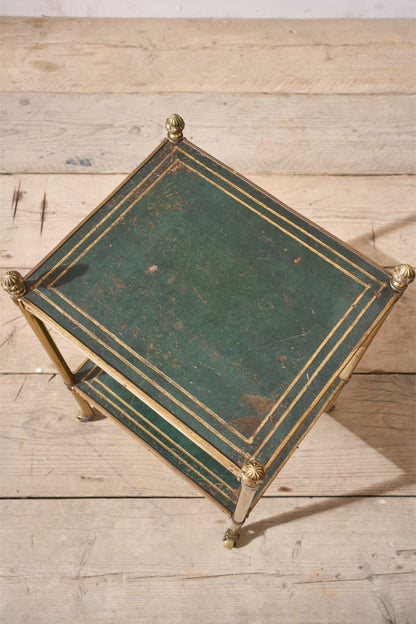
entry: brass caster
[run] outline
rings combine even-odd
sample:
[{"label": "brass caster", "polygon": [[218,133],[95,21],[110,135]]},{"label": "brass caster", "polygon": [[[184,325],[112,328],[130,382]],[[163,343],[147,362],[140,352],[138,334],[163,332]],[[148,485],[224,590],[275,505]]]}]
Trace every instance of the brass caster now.
[{"label": "brass caster", "polygon": [[236,545],[236,541],[230,537],[226,537],[224,540],[224,547],[227,549],[231,550]]},{"label": "brass caster", "polygon": [[238,541],[239,537],[238,529],[235,527],[231,528],[229,528],[226,532],[224,536],[224,546],[225,548],[230,550],[234,547],[235,547]]},{"label": "brass caster", "polygon": [[76,415],[79,422],[84,422],[82,423],[88,422],[92,419],[89,417],[80,409],[79,411],[78,409],[77,415]]}]

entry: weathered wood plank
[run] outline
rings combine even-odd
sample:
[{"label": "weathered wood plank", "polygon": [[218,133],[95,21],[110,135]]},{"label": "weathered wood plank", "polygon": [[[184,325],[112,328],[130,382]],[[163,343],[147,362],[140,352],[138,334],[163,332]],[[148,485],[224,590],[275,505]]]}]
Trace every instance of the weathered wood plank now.
[{"label": "weathered wood plank", "polygon": [[[0,51],[0,80],[4,91],[37,91],[59,93],[142,93],[168,92],[355,93],[414,92],[414,45],[407,24],[400,28],[385,28],[379,33],[384,41],[363,41],[363,36],[354,36],[351,29],[341,29],[337,23],[331,30],[339,30],[338,40],[332,35],[333,43],[323,38],[332,28],[319,24],[314,28],[287,22],[266,20],[234,21],[210,20],[206,23],[196,20],[163,21],[159,24],[154,20],[131,20],[127,24],[118,20],[81,21],[77,20],[45,21],[37,26],[28,20],[26,32],[17,22],[5,20]],[[373,36],[369,27],[368,36]]]},{"label": "weathered wood plank", "polygon": [[184,116],[187,126],[186,136],[223,161],[245,174],[293,173],[314,174],[400,174],[413,172],[415,160],[414,141],[414,97],[407,95],[375,95],[371,97],[356,95],[287,95],[191,94],[93,95],[29,93],[2,93],[1,117],[4,139],[1,154],[2,171],[7,173],[114,172],[129,171],[150,152],[164,135],[163,124],[168,114],[175,110]]},{"label": "weathered wood plank", "polygon": [[[412,176],[347,176],[315,176],[251,175],[251,180],[305,216],[385,267],[392,267],[401,262],[416,263],[416,250],[414,246],[416,215],[414,204],[416,192],[416,179]],[[0,187],[0,216],[2,224],[2,239],[0,253],[0,262],[4,265],[23,267],[32,267],[57,244],[124,179],[127,173],[105,175],[85,174],[81,176],[74,174],[29,174],[2,176]]]},{"label": "weathered wood plank", "polygon": [[141,19],[59,18],[29,18],[1,17],[0,21],[2,36],[0,45],[26,46],[44,44],[71,43],[89,45],[107,44],[113,46],[161,48],[205,48],[223,41],[235,47],[249,45],[266,46],[340,45],[349,44],[370,46],[376,44],[416,44],[414,21],[409,19],[368,19],[364,20],[346,19],[309,19],[302,20],[276,19]]},{"label": "weathered wood plank", "polygon": [[240,548],[232,552],[223,549],[220,541],[227,520],[204,500],[117,500],[3,501],[2,548],[3,622],[38,624],[71,624],[76,620],[102,624],[169,621],[173,624],[223,622],[227,624],[256,622],[273,623],[279,613],[279,622],[290,624],[364,622],[377,624],[413,622],[416,614],[412,590],[414,583],[414,556],[413,541],[414,501],[407,498],[385,499],[267,499],[253,512]]},{"label": "weathered wood plank", "polygon": [[[39,375],[3,375],[0,412],[2,425],[0,464],[2,477],[1,496],[200,496],[199,492],[173,472],[112,422],[103,420],[85,424],[76,421],[77,405],[58,377]],[[285,466],[265,495],[350,495],[379,494],[391,492],[414,493],[415,424],[414,419],[414,377],[409,375],[355,375],[340,397],[337,407],[330,415],[323,415]]]}]

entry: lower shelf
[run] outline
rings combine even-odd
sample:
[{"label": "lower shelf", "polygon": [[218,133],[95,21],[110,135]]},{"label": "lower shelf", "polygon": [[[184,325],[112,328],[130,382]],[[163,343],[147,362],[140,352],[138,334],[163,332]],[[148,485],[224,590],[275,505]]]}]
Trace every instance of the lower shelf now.
[{"label": "lower shelf", "polygon": [[240,485],[238,479],[228,470],[186,436],[91,361],[87,360],[77,372],[77,382],[75,390],[79,392],[88,400],[97,406],[99,410],[116,420],[151,450],[204,491],[204,493],[215,500],[225,511],[230,512],[234,510]]}]

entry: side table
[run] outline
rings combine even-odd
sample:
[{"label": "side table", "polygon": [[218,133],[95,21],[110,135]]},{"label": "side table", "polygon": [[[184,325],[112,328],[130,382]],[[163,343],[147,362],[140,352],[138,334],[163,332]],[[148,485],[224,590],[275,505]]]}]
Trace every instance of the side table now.
[{"label": "side table", "polygon": [[[236,544],[241,524],[324,409],[328,411],[386,317],[416,274],[410,265],[400,265],[390,274],[183,138],[184,122],[180,116],[171,114],[166,123],[168,137],[130,176],[24,278],[14,270],[2,276],[2,286],[18,305],[81,408],[80,420],[92,419],[95,409],[112,419],[196,486],[233,519],[224,541],[229,549]],[[71,371],[46,327],[52,327],[75,343],[87,358],[76,371]]]}]

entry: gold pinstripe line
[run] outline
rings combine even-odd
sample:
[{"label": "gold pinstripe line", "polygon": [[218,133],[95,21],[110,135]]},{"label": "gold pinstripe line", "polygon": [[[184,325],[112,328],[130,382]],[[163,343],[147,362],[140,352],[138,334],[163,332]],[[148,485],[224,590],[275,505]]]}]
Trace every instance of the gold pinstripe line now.
[{"label": "gold pinstripe line", "polygon": [[[174,166],[177,162],[175,161],[169,165],[165,171],[164,171],[142,192],[139,197],[134,200],[115,220],[111,222],[103,232],[98,236],[74,259],[47,287],[53,287],[55,283],[61,279],[63,275],[87,253],[94,246],[120,221],[121,221],[125,214],[131,210],[133,206],[141,200],[143,196],[147,194]],[[94,227],[92,232],[96,231],[101,223]]]},{"label": "gold pinstripe line", "polygon": [[138,440],[142,446],[160,461],[164,463],[172,471],[189,483],[195,488],[199,490],[203,496],[209,500],[230,517],[232,513],[214,494],[205,489],[196,481],[178,467],[174,465],[171,461],[155,450],[153,446],[131,430],[130,427],[117,418],[107,409],[94,398],[84,391],[77,387],[73,391],[79,394],[93,407],[103,414],[110,420],[117,424],[117,426],[126,431],[126,433],[136,441]]},{"label": "gold pinstripe line", "polygon": [[[367,291],[369,287],[368,285],[358,296],[317,349],[302,369],[292,381],[268,414],[264,418],[254,433],[248,439],[233,428],[229,427],[228,423],[199,401],[177,383],[164,373],[152,365],[111,332],[106,331],[106,333],[144,364],[157,373],[165,380],[172,385],[200,407],[216,418],[241,438],[251,444],[267,420],[275,411],[303,374],[307,368],[334,334],[345,319]],[[106,328],[96,321],[88,314],[81,309],[72,302],[64,295],[55,289],[50,289],[52,290],[80,313],[102,330],[106,330]],[[54,306],[55,305],[50,299],[46,299]],[[139,369],[132,368],[140,373]],[[149,379],[150,383],[155,383]],[[181,403],[177,403],[185,408]],[[68,318],[74,319],[68,315]]]},{"label": "gold pinstripe line", "polygon": [[[149,424],[150,426],[167,439],[177,448],[183,451],[187,455],[193,459],[198,465],[204,468],[207,472],[211,474],[217,479],[223,483],[229,490],[233,491],[233,488],[228,484],[220,477],[200,462],[194,456],[187,452],[184,448],[179,445],[166,434],[157,427],[123,399],[115,393],[99,379],[99,376],[95,377],[95,382],[105,389],[113,396],[132,411],[143,420]],[[92,382],[86,381],[85,383],[89,384],[93,388]]]},{"label": "gold pinstripe line", "polygon": [[[317,403],[333,382],[345,365],[345,361],[350,359],[350,353],[347,358],[330,379],[318,395],[312,404],[297,422],[295,426],[280,444],[266,464],[266,468],[270,466],[274,459],[279,453],[290,437],[299,427],[314,408]],[[358,316],[354,324],[348,328],[348,329],[326,357],[321,366],[325,365],[326,361],[330,358],[339,345],[351,331],[354,326],[364,314],[368,308],[376,298],[375,295],[363,309]],[[297,398],[287,409],[279,420],[272,433],[276,431],[277,426],[280,424],[290,411],[293,405],[297,402]],[[256,451],[256,455],[264,446],[270,437],[270,433],[263,441],[259,448]],[[316,370],[314,374],[308,382],[307,387],[311,383],[318,374],[319,370]],[[395,303],[395,299],[391,299],[385,307],[386,310]],[[302,394],[306,391],[306,385],[302,392]]]},{"label": "gold pinstripe line", "polygon": [[[131,363],[87,329],[80,324],[77,320],[70,317],[68,313],[55,304],[54,306],[61,314],[67,318],[107,350],[116,355],[118,359],[138,374],[157,389],[165,396],[187,412],[199,422],[202,424],[230,447],[241,454],[241,450],[220,434],[214,428],[188,408],[189,407],[183,405],[174,397],[168,393],[155,382],[153,381],[142,372],[135,368]],[[45,300],[49,301],[45,295],[41,291],[37,291],[38,295]],[[175,419],[180,421],[179,419],[169,412]]]},{"label": "gold pinstripe line", "polygon": [[[205,176],[203,174],[186,163],[181,163],[186,167],[216,187],[259,216],[276,227],[283,232],[317,255],[330,264],[334,266],[353,280],[364,286],[366,285],[364,282],[330,259],[326,256],[309,245],[293,234],[288,231],[271,219],[262,214],[257,210],[222,187]],[[374,278],[372,278],[373,281],[380,282]]]},{"label": "gold pinstripe line", "polygon": [[[175,456],[180,462],[184,464],[195,473],[201,477],[205,482],[209,484],[234,504],[233,500],[217,486],[211,482],[188,463],[153,434],[145,429],[141,424],[136,421],[110,399],[104,395],[97,389],[92,387],[89,382],[83,382],[90,387],[100,396],[120,412],[129,420],[132,422],[148,435],[169,452]],[[174,443],[173,444],[187,455],[187,456],[192,458],[197,463],[202,466],[202,464],[196,460],[188,453],[185,450]],[[225,485],[232,491],[232,489],[228,484]],[[171,442],[174,442],[166,436],[165,437]],[[152,426],[155,430],[159,431],[156,427]],[[209,471],[204,467],[205,470]],[[161,432],[163,436],[163,432]]]},{"label": "gold pinstripe line", "polygon": [[[333,252],[362,273],[369,277],[380,285],[384,283],[379,280],[338,252],[318,238],[314,236],[287,218],[280,214],[233,183],[194,157],[189,154],[180,147],[178,147],[178,152],[179,152],[200,165],[202,167],[210,172],[231,186],[237,189],[240,193],[245,195],[264,208],[275,216],[281,219],[300,231],[310,238],[314,240],[324,247]],[[243,180],[245,183],[250,184],[249,180]],[[233,171],[232,173],[238,176],[239,174]],[[281,205],[278,200],[274,199],[279,205]],[[223,168],[224,164],[219,163]],[[188,163],[182,163],[186,165]]]},{"label": "gold pinstripe line", "polygon": [[[144,392],[104,359],[99,356],[47,314],[35,304],[27,300],[24,300],[24,308],[28,310],[36,317],[43,320],[57,330],[57,332],[76,344],[93,362],[97,362],[100,367],[134,395],[140,399],[152,409],[165,418],[166,420],[213,457],[222,465],[238,477],[241,467],[235,463],[207,441],[201,435],[197,434],[187,425],[149,395]],[[241,449],[238,449],[239,455],[243,455]]]},{"label": "gold pinstripe line", "polygon": [[[168,158],[173,157],[171,151],[141,182],[140,182],[121,200],[114,207],[99,223],[84,236],[82,238],[57,264],[44,275],[40,277],[33,287],[36,288],[59,266],[90,236],[95,232],[97,228],[109,218],[119,207],[123,203],[159,168]],[[130,178],[129,176],[114,192],[114,193],[122,187]],[[63,271],[53,282],[54,283],[67,271]],[[105,200],[104,204],[111,199],[114,194],[112,194]],[[80,228],[77,228],[73,233],[75,233]],[[74,265],[74,261],[69,265],[70,266]],[[95,210],[91,215],[95,214]],[[143,164],[146,164],[146,160]],[[174,161],[173,165],[177,161]],[[138,169],[136,173],[140,170]]]}]

